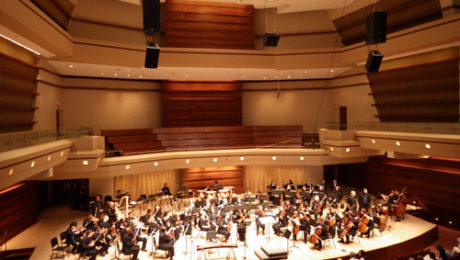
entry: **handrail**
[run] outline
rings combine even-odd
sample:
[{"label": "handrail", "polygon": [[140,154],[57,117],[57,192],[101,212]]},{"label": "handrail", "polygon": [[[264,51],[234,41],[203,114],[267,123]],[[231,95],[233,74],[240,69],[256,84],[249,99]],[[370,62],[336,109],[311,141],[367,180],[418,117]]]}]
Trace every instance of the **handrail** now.
[{"label": "handrail", "polygon": [[[425,133],[452,134],[460,134],[460,123],[445,123],[405,122],[350,122],[346,124],[347,130],[368,130],[381,131],[402,132]],[[341,125],[340,123],[336,122],[327,122],[325,128],[333,130],[339,130],[343,129],[345,125]]]}]

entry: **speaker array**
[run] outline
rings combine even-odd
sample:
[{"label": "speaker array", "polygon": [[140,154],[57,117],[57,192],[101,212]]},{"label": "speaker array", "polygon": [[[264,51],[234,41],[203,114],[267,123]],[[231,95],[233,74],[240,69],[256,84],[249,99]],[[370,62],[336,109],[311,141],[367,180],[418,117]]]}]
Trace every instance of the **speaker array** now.
[{"label": "speaker array", "polygon": [[[150,35],[155,35],[161,31],[160,24],[160,0],[143,0],[143,29],[145,34]],[[160,47],[154,42],[148,42],[147,44],[145,60],[145,68],[157,68],[158,66],[159,55],[160,51]]]}]

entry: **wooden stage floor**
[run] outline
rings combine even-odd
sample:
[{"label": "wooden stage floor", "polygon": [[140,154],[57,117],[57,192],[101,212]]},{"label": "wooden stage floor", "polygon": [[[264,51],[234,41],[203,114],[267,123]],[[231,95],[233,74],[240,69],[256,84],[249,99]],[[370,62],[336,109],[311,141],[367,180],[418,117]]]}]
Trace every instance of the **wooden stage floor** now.
[{"label": "wooden stage floor", "polygon": [[[384,231],[381,235],[377,232],[372,239],[362,238],[350,244],[341,244],[336,241],[334,246],[326,246],[322,251],[314,250],[311,245],[299,241],[295,243],[298,248],[293,247],[294,241],[289,241],[290,247],[289,259],[335,259],[339,257],[347,256],[362,249],[371,254],[371,259],[388,259],[395,256],[409,254],[415,250],[420,250],[429,245],[437,239],[437,225],[407,214],[406,220],[399,222],[394,222],[391,230]],[[60,232],[65,230],[71,221],[76,220],[80,225],[87,213],[79,211],[72,211],[66,207],[52,208],[43,211],[38,222],[10,240],[7,244],[8,250],[21,248],[36,247],[30,259],[35,260],[49,259],[51,252],[50,241],[54,236],[58,237]],[[276,245],[287,246],[287,239],[278,237],[271,234],[269,240],[267,235],[255,235],[255,223],[248,227],[247,236],[247,247],[245,251],[242,242],[238,242],[239,247],[233,251],[238,259],[243,259],[246,254],[246,259],[258,259],[253,252],[262,245]],[[199,238],[198,230],[194,230],[192,237],[187,239],[182,236],[176,243],[176,259],[206,259],[193,249],[198,245],[203,245],[207,243],[203,238]],[[229,252],[227,248],[212,251],[206,255],[207,259],[225,259]],[[96,258],[108,260],[114,258],[114,247],[111,247],[107,256]],[[141,252],[138,259],[153,259],[149,252]],[[158,251],[155,259],[165,259],[164,251]],[[236,230],[233,228],[230,240],[236,243]],[[78,259],[76,255],[65,257],[65,259]],[[152,241],[148,241],[147,249],[150,251]],[[122,255],[121,259],[130,259],[127,257]]]}]

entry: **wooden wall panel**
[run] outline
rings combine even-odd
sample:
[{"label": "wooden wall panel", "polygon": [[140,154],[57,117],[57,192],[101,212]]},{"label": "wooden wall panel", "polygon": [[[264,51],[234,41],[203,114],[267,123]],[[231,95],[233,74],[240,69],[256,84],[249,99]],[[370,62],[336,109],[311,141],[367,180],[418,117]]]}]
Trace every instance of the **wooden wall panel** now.
[{"label": "wooden wall panel", "polygon": [[38,187],[37,182],[22,182],[9,187],[0,191],[0,203],[1,207],[0,214],[0,232],[2,235],[7,231],[7,241],[13,237],[36,222],[38,217],[39,210],[38,203]]},{"label": "wooden wall panel", "polygon": [[383,193],[388,194],[390,190],[395,189],[401,190],[407,186],[407,190],[410,195],[415,195],[425,204],[429,211],[429,215],[438,217],[445,223],[451,219],[456,227],[460,227],[460,190],[458,186],[460,182],[460,161],[456,160],[448,160],[440,158],[405,160],[391,159],[384,157],[371,157],[363,168],[362,164],[354,165],[349,165],[339,169],[339,179],[342,183],[357,187],[357,188],[368,187],[369,191],[374,194]]},{"label": "wooden wall panel", "polygon": [[38,70],[34,65],[26,63],[17,59],[0,53],[0,133],[5,132],[9,132],[29,130],[34,126],[34,113],[37,108],[35,105],[35,99],[38,94],[37,91],[37,78]]},{"label": "wooden wall panel", "polygon": [[251,5],[232,3],[197,1],[173,0],[167,0],[165,6],[165,43],[167,47],[208,48],[243,49],[254,49],[254,7]]},{"label": "wooden wall panel", "polygon": [[367,74],[378,113],[378,116],[382,122],[458,122],[459,118],[459,60],[457,56],[456,58],[446,60],[393,69]]},{"label": "wooden wall panel", "polygon": [[220,185],[229,186],[235,186],[235,193],[240,193],[244,192],[243,179],[244,181],[243,166],[226,166],[224,167],[206,167],[194,168],[182,169],[180,175],[180,182],[182,186],[187,185],[194,190],[202,189],[208,185],[212,187],[216,179]]},{"label": "wooden wall panel", "polygon": [[74,4],[69,0],[30,0],[60,26],[64,29],[67,30],[68,25],[74,8]]},{"label": "wooden wall panel", "polygon": [[162,127],[206,126],[219,126],[242,125],[242,104],[241,83],[237,82],[192,82],[164,81],[162,95]]},{"label": "wooden wall panel", "polygon": [[350,45],[365,40],[366,32],[366,23],[368,14],[373,10],[382,11],[387,11],[387,33],[391,33],[397,31],[424,23],[442,18],[442,12],[439,0],[400,0],[396,1],[392,0],[383,0],[377,2],[374,9],[374,2],[369,5],[344,16],[333,21],[342,40],[345,45]]}]

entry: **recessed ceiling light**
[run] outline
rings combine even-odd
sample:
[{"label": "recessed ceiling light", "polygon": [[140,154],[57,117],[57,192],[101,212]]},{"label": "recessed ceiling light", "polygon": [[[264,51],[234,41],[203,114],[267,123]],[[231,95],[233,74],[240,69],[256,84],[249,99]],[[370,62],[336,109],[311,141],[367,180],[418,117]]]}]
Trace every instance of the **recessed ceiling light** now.
[{"label": "recessed ceiling light", "polygon": [[275,76],[275,79],[279,79],[279,76]]},{"label": "recessed ceiling light", "polygon": [[425,144],[425,146],[427,149],[431,149],[431,145],[429,144]]},{"label": "recessed ceiling light", "polygon": [[49,155],[47,159],[49,162],[51,159],[51,155]]},{"label": "recessed ceiling light", "polygon": [[397,146],[400,146],[401,145],[399,141],[397,141],[395,142]]},{"label": "recessed ceiling light", "polygon": [[334,151],[334,148],[332,147],[330,147],[330,151]]},{"label": "recessed ceiling light", "polygon": [[350,152],[350,148],[346,148],[346,152]]},{"label": "recessed ceiling light", "polygon": [[240,158],[241,161],[245,160],[245,158],[246,157],[242,156]]},{"label": "recessed ceiling light", "polygon": [[188,164],[189,162],[190,164],[190,160],[188,159],[184,162]]},{"label": "recessed ceiling light", "polygon": [[35,161],[32,161],[30,166],[31,168],[35,166]]},{"label": "recessed ceiling light", "polygon": [[332,69],[329,71],[332,73],[335,71]]},{"label": "recessed ceiling light", "polygon": [[143,76],[141,75],[139,75],[139,78],[143,78]]},{"label": "recessed ceiling light", "polygon": [[289,79],[292,77],[289,75],[286,77]]},{"label": "recessed ceiling light", "polygon": [[299,158],[302,162],[304,159],[304,157],[302,156]]},{"label": "recessed ceiling light", "polygon": [[130,77],[130,74],[127,74],[127,77]]},{"label": "recessed ceiling light", "polygon": [[126,165],[125,168],[127,170],[129,170],[131,168],[130,165]]},{"label": "recessed ceiling light", "polygon": [[160,164],[158,162],[154,162],[154,166],[156,167]]},{"label": "recessed ceiling light", "polygon": [[61,151],[60,156],[62,157],[64,155],[64,151]]},{"label": "recessed ceiling light", "polygon": [[277,160],[277,158],[278,157],[274,156],[273,155],[272,160]]},{"label": "recessed ceiling light", "polygon": [[116,73],[114,73],[115,78],[117,76],[119,75]]},{"label": "recessed ceiling light", "polygon": [[308,74],[308,71],[306,70],[303,72],[306,74]]},{"label": "recessed ceiling light", "polygon": [[214,162],[218,162],[218,158],[214,158],[213,160]]},{"label": "recessed ceiling light", "polygon": [[265,76],[263,77],[264,81],[267,77]]},{"label": "recessed ceiling light", "polygon": [[187,74],[184,76],[187,78],[190,76]]},{"label": "recessed ceiling light", "polygon": [[374,145],[376,142],[373,138],[371,141]]},{"label": "recessed ceiling light", "polygon": [[14,169],[11,168],[9,171],[9,176],[12,176],[14,172]]},{"label": "recessed ceiling light", "polygon": [[104,72],[101,72],[100,75],[103,76],[104,74]]},{"label": "recessed ceiling light", "polygon": [[88,165],[89,164],[87,160],[83,160],[82,163],[84,165]]},{"label": "recessed ceiling light", "polygon": [[67,66],[70,68],[73,68],[75,66],[71,64],[72,65]]}]

